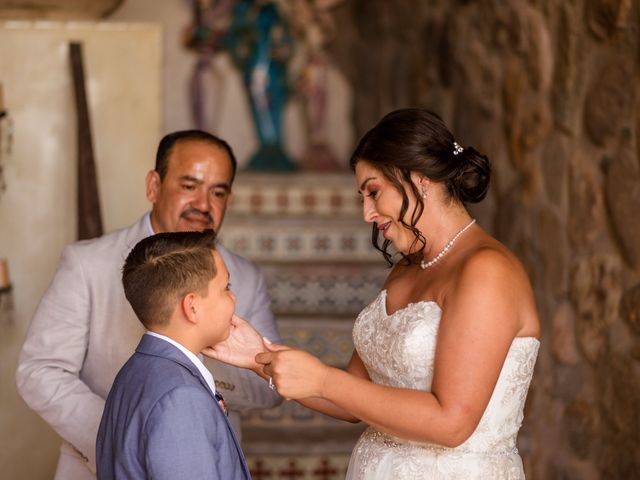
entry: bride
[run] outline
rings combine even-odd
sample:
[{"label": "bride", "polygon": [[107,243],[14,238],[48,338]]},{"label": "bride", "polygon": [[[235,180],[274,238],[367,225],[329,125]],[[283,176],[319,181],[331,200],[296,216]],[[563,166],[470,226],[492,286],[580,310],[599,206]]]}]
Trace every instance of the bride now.
[{"label": "bride", "polygon": [[523,409],[539,346],[540,327],[530,283],[520,263],[507,248],[484,231],[469,214],[464,205],[482,200],[488,189],[490,170],[488,159],[470,147],[461,147],[439,117],[424,109],[403,109],[388,114],[361,139],[351,159],[363,205],[364,221],[372,223],[374,244],[393,267],[381,292],[358,316],[353,331],[355,350],[346,371],[330,367],[303,351],[269,343],[237,317],[229,340],[203,352],[214,358],[256,371],[284,397],[331,416],[352,422],[364,421],[369,425],[354,449],[347,474],[347,479],[524,479],[523,465],[515,441],[523,418]]}]

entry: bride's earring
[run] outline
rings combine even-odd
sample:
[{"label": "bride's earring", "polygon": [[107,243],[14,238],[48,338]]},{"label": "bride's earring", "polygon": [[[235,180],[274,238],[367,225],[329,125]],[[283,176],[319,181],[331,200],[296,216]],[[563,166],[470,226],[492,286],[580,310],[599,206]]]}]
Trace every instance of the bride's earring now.
[{"label": "bride's earring", "polygon": [[423,188],[422,193],[422,198],[425,199],[429,196],[428,195],[427,190]]}]

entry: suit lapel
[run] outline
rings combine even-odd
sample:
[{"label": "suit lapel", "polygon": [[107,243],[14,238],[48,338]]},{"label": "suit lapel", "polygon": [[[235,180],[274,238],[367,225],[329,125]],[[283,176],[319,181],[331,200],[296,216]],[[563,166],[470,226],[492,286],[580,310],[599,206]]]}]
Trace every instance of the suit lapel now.
[{"label": "suit lapel", "polygon": [[[144,334],[141,339],[136,351],[143,354],[158,356],[171,360],[187,369],[195,376],[210,395],[213,403],[217,405],[217,400],[203,377],[198,369],[187,356],[176,347],[168,342],[151,335]],[[243,452],[227,416],[223,414],[228,430],[234,442],[236,448],[242,460],[242,462],[247,472],[248,470]]]},{"label": "suit lapel", "polygon": [[176,347],[168,342],[151,335],[144,334],[141,339],[136,351],[144,354],[158,356],[165,358],[179,364],[191,372],[207,390],[211,395],[212,399],[215,401],[214,396],[205,380],[202,376],[198,369],[185,354]]},{"label": "suit lapel", "polygon": [[147,216],[150,213],[146,213],[135,223],[129,227],[126,233],[125,238],[126,245],[129,251],[141,240],[151,235],[151,231],[150,233],[147,223]]}]

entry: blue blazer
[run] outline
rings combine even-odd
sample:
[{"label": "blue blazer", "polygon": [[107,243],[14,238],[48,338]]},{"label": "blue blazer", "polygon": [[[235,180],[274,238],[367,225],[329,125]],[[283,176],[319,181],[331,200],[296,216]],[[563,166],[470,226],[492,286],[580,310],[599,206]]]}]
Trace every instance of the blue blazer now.
[{"label": "blue blazer", "polygon": [[98,432],[96,451],[98,479],[210,479],[241,480],[250,479],[250,474],[240,446],[227,418],[217,403],[213,394],[196,367],[179,349],[167,342],[151,335],[143,335],[135,352],[118,373],[108,396]]}]

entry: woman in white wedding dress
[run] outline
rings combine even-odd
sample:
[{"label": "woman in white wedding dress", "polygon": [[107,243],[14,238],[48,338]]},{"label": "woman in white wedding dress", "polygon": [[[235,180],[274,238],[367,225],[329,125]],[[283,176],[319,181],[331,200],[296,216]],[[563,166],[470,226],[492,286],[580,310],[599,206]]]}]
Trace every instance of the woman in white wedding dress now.
[{"label": "woman in white wedding dress", "polygon": [[[404,109],[388,114],[362,138],[351,159],[362,198],[364,220],[373,224],[375,245],[393,266],[382,291],[358,316],[353,331],[355,350],[346,371],[327,366],[306,352],[265,343],[267,351],[249,360],[231,362],[254,370],[275,386],[281,395],[319,411],[352,422],[363,421],[369,425],[354,448],[347,475],[348,479],[384,480],[395,479],[524,479],[523,466],[515,444],[523,416],[523,408],[538,352],[540,328],[529,280],[518,260],[506,247],[490,236],[470,216],[464,204],[481,201],[487,193],[490,174],[489,160],[470,147],[460,146],[438,116],[423,109]],[[228,349],[255,353],[263,347],[240,328],[232,335],[236,344],[227,343],[204,353],[224,361],[233,361]],[[397,254],[388,253],[391,243]]]}]

